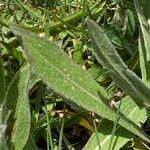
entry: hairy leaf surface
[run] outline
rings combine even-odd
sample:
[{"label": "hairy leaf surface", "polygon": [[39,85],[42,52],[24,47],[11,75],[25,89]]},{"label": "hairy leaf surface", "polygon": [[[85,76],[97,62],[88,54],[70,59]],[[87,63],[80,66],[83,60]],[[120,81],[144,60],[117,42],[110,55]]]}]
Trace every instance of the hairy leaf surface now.
[{"label": "hairy leaf surface", "polygon": [[[96,113],[102,117],[114,121],[116,117],[116,113],[115,110],[110,109],[108,102],[109,97],[104,89],[96,83],[90,75],[78,65],[71,61],[69,57],[63,52],[60,49],[57,45],[51,42],[44,38],[40,38],[36,35],[32,33],[22,29],[13,27],[13,30],[15,34],[20,36],[22,41],[25,52],[28,60],[32,67],[32,68],[42,81],[47,85],[55,92],[61,96],[65,98],[66,102],[74,105],[71,106],[77,106]],[[120,121],[119,120],[120,125],[124,127],[138,135],[144,139],[149,141],[146,134],[134,123],[129,119],[122,114]]]}]

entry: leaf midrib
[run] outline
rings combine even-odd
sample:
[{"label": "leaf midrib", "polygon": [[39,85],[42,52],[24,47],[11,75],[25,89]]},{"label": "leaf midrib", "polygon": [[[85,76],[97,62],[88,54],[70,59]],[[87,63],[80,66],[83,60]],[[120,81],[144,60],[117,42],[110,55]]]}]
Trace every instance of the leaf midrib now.
[{"label": "leaf midrib", "polygon": [[47,63],[55,69],[66,78],[68,79],[66,80],[69,80],[71,82],[85,93],[87,94],[98,102],[102,102],[99,100],[100,99],[96,97],[92,94],[79,85],[71,79],[71,76],[70,78],[62,71],[56,66],[48,61],[48,59],[45,59],[47,58],[40,53],[40,52],[35,49],[34,48],[34,47],[32,48],[38,53],[36,54],[40,54],[38,56],[45,60],[46,62]]}]

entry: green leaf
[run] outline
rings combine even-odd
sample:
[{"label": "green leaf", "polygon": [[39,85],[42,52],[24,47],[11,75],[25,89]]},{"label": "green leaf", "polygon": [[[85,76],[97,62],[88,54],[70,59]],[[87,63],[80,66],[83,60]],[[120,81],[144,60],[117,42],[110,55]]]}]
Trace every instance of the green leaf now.
[{"label": "green leaf", "polygon": [[91,20],[90,19],[87,23],[90,35],[93,45],[94,49],[94,53],[99,63],[101,63],[103,66],[104,67],[109,70],[110,75],[112,78],[120,88],[122,88],[135,102],[140,108],[144,107],[148,109],[150,106],[150,99],[149,101],[150,94],[150,90],[137,75],[133,72],[129,70],[122,60],[117,52],[112,45],[110,41],[103,30],[95,23]]},{"label": "green leaf", "polygon": [[30,125],[31,121],[30,116],[30,109],[28,97],[28,91],[27,87],[29,78],[29,73],[30,71],[29,64],[26,64],[22,66],[22,67],[16,74],[12,80],[8,88],[5,99],[6,104],[5,107],[12,111],[11,115],[8,121],[8,127],[11,128],[12,128],[13,125],[11,140],[15,150],[22,150],[26,143],[28,139],[30,131]]},{"label": "green leaf", "polygon": [[[64,52],[60,50],[58,46],[44,38],[40,38],[36,35],[20,28],[13,27],[12,29],[14,33],[20,36],[22,41],[25,52],[28,60],[32,67],[35,72],[45,84],[49,86],[52,90],[61,96],[65,98],[66,102],[73,105],[71,106],[76,106],[81,107],[89,111],[94,112],[103,117],[113,121],[116,119],[116,112],[109,108],[108,99],[109,99],[108,95],[104,89],[98,84],[97,84],[89,74],[79,66],[72,61],[70,59]],[[149,141],[144,132],[136,125],[131,121],[122,115],[119,123],[126,128],[131,131],[138,135],[144,139]]]},{"label": "green leaf", "polygon": [[[131,38],[134,34],[135,30],[135,21],[133,12],[129,9],[127,9],[126,12],[127,17],[127,21],[126,28],[128,28],[124,31],[127,32],[126,34],[127,34],[130,39],[131,39],[130,36]],[[128,31],[126,31],[126,30],[127,30]]]},{"label": "green leaf", "polygon": [[144,9],[143,11],[142,8],[142,4],[141,6],[138,0],[134,0],[134,4],[137,12],[141,30],[140,29],[139,44],[139,50],[140,62],[142,77],[143,81],[146,83],[150,81],[150,51],[149,40],[150,42],[150,24],[149,26],[148,22],[150,18],[150,12],[148,8],[150,3],[150,1],[146,0],[145,0]]},{"label": "green leaf", "polygon": [[[95,150],[98,148],[98,144],[97,141],[96,136],[98,136],[99,142],[100,145],[102,150],[108,150],[111,138],[112,131],[113,127],[113,122],[109,121],[105,119],[100,123],[100,125],[98,128],[98,134],[94,133],[93,134],[87,143],[83,150],[90,149]],[[122,101],[122,102],[120,110],[135,123],[140,126],[146,121],[147,117],[147,115],[145,109],[140,110],[134,102],[130,97],[125,97]],[[113,147],[115,144],[115,148],[114,146],[113,150],[117,150],[121,148],[127,142],[132,138],[133,138],[134,134],[130,132],[124,128],[118,126],[116,130],[115,134],[113,138]]]}]

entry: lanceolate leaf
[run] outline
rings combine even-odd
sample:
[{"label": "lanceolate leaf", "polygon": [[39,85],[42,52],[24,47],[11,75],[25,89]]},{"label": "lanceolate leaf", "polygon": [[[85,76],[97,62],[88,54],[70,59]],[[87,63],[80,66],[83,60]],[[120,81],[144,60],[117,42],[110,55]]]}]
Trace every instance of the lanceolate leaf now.
[{"label": "lanceolate leaf", "polygon": [[137,75],[133,72],[129,70],[122,60],[117,52],[112,45],[110,41],[103,30],[95,23],[91,20],[90,19],[87,23],[90,35],[93,45],[94,49],[94,53],[97,59],[103,66],[104,67],[108,69],[112,78],[120,88],[122,88],[128,95],[132,97],[132,98],[138,106],[142,108],[145,107],[148,109],[150,106],[150,98],[149,100],[150,94],[150,90]]},{"label": "lanceolate leaf", "polygon": [[[30,108],[28,98],[28,90],[27,88],[29,77],[30,68],[29,70],[29,64],[25,64],[16,74],[12,80],[7,91],[5,99],[6,104],[5,107],[6,107],[11,111],[11,115],[8,121],[8,128],[13,126],[12,132],[11,141],[13,144],[15,150],[22,150],[27,142],[30,131],[30,126],[31,122],[30,115]],[[10,123],[10,127],[9,125]]]},{"label": "lanceolate leaf", "polygon": [[[65,53],[60,50],[58,46],[44,38],[40,38],[36,35],[32,33],[22,29],[13,27],[14,33],[20,36],[22,41],[25,52],[28,60],[36,74],[40,77],[45,84],[49,86],[52,90],[60,95],[65,98],[68,103],[74,104],[85,109],[96,113],[101,116],[110,120],[114,121],[116,117],[116,112],[109,108],[107,99],[109,98],[105,90],[95,82],[91,76],[84,70],[76,64],[69,59]],[[138,135],[144,139],[149,141],[144,132],[140,128],[127,118],[123,116],[123,118],[121,118],[119,124]]]},{"label": "lanceolate leaf", "polygon": [[[100,123],[100,125],[98,129],[98,134],[94,133],[89,140],[84,148],[84,150],[90,149],[95,150],[99,149],[98,148],[98,144],[96,138],[96,136],[98,136],[99,142],[100,145],[102,150],[108,150],[111,138],[113,126],[113,122],[109,121],[105,119]],[[144,109],[140,110],[139,108],[130,97],[126,96],[122,101],[122,102],[120,110],[128,117],[138,125],[141,126],[145,121],[147,117],[146,110]],[[115,134],[113,138],[113,141],[112,148],[114,144],[115,146],[113,150],[118,150],[127,142],[132,138],[133,138],[134,134],[121,127],[117,127]]]}]

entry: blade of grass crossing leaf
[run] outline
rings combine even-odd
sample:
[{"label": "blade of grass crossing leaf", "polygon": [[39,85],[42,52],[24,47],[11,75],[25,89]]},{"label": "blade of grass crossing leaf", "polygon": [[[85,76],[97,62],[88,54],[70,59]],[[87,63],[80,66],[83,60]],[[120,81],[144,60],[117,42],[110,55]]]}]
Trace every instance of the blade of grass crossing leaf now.
[{"label": "blade of grass crossing leaf", "polygon": [[[49,86],[52,90],[61,96],[64,97],[66,102],[75,107],[79,108],[83,107],[85,109],[96,113],[103,117],[108,119],[114,121],[116,117],[116,112],[109,108],[108,94],[106,92],[100,85],[96,83],[92,77],[84,70],[76,64],[70,60],[70,59],[65,53],[60,50],[58,46],[44,38],[40,38],[36,35],[32,33],[25,30],[19,28],[13,27],[14,34],[20,35],[21,33],[21,37],[27,58],[35,72],[42,80],[45,84]],[[119,120],[120,125],[135,133],[144,139],[149,141],[145,133],[137,126],[124,116]]]},{"label": "blade of grass crossing leaf", "polygon": [[13,143],[14,147],[15,150],[22,150],[24,147],[29,137],[30,129],[30,125],[31,121],[30,116],[30,109],[28,95],[28,90],[27,86],[28,86],[29,75],[30,71],[29,64],[24,64],[22,68],[17,72],[15,76],[12,80],[8,88],[5,99],[6,105],[7,108],[13,112],[11,117],[15,119],[10,119],[8,123],[13,124],[14,122],[13,130],[11,138],[11,142]]},{"label": "blade of grass crossing leaf", "polygon": [[96,139],[98,150],[101,150],[101,147],[99,142],[99,140],[100,142],[99,137],[96,125],[95,120],[93,120],[94,127],[95,129],[95,133],[94,133],[96,137]]},{"label": "blade of grass crossing leaf", "polygon": [[[99,150],[99,145],[98,147],[96,136],[100,137],[99,138],[99,143],[101,147],[101,150],[108,150],[110,143],[112,135],[110,134],[112,134],[112,130],[114,125],[114,123],[108,120],[104,119],[101,123],[97,130],[98,130],[97,136],[95,133],[94,133],[89,140],[83,149],[84,150],[88,150],[90,149],[95,150]],[[119,129],[117,126],[115,133],[115,135],[113,139],[112,145],[113,145],[115,144],[115,148],[112,150],[119,150],[128,140],[129,142],[129,139],[133,138],[133,133],[132,133],[125,129],[121,127]]]},{"label": "blade of grass crossing leaf", "polygon": [[[117,127],[118,122],[120,118],[119,114],[120,110],[120,108],[122,101],[121,101],[118,108],[117,109],[116,119],[114,123],[111,135],[111,138],[108,150],[114,149],[115,145],[116,144],[113,144],[113,138],[114,138]],[[113,149],[112,147],[113,146]]]},{"label": "blade of grass crossing leaf", "polygon": [[[95,132],[93,134],[85,146],[83,150],[87,150],[89,149],[96,150],[100,149],[97,147],[99,147],[97,143],[96,136],[99,138],[99,143],[102,149],[103,150],[108,150],[109,145],[110,143],[112,131],[114,125],[113,122],[108,121],[105,119],[103,119],[100,125],[97,130],[99,130],[98,131],[97,136]],[[147,115],[146,110],[140,110],[134,102],[135,101],[132,101],[130,97],[126,97],[122,100],[122,104],[120,110],[129,118],[138,125],[142,126],[141,125],[146,121],[147,117]],[[132,138],[134,137],[134,134],[119,126],[116,129],[113,140],[113,144],[111,145],[115,145],[115,146],[114,150],[118,150],[119,149],[125,144]]]},{"label": "blade of grass crossing leaf", "polygon": [[111,43],[104,31],[94,22],[91,20],[90,19],[87,23],[89,32],[90,34],[90,38],[91,38],[94,50],[94,53],[99,63],[101,63],[103,66],[104,67],[108,69],[112,78],[120,88],[122,88],[128,95],[132,97],[132,99],[136,102],[139,107],[144,107],[148,109],[149,109],[150,105],[150,99],[149,101],[150,94],[150,90],[137,75],[133,72],[129,70],[122,60],[119,55],[114,48]]}]

